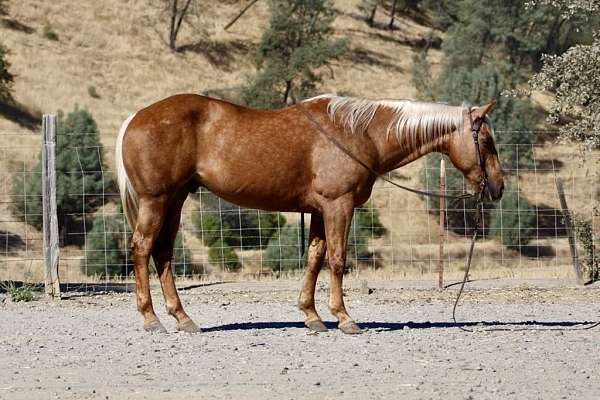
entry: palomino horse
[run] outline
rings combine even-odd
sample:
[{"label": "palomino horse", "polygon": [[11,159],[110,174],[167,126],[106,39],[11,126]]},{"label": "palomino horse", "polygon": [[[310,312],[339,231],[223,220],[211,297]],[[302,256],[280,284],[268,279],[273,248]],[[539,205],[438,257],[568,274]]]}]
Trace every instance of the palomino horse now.
[{"label": "palomino horse", "polygon": [[[132,243],[138,309],[144,318],[144,328],[149,331],[166,331],[153,310],[149,286],[148,262],[151,255],[154,259],[168,311],[177,321],[177,329],[189,332],[201,331],[184,310],[176,290],[171,265],[174,241],[179,227],[182,206],[189,193],[202,186],[226,200],[241,206],[266,210],[311,213],[311,221],[305,278],[298,304],[305,317],[305,324],[310,330],[321,331],[327,329],[315,309],[314,296],[316,282],[325,254],[328,258],[331,277],[329,307],[343,333],[361,333],[360,329],[347,312],[343,302],[342,283],[348,235],[354,208],[366,202],[370,196],[376,176],[347,155],[320,131],[297,106],[276,110],[256,110],[193,94],[184,94],[167,98],[139,111],[124,122],[117,139],[116,161],[121,198],[127,219],[134,232]],[[409,163],[433,151],[444,153],[472,184],[479,184],[481,174],[470,129],[473,121],[481,125],[478,145],[488,178],[486,197],[496,200],[502,196],[503,174],[496,150],[493,130],[487,116],[494,104],[471,108],[404,100],[373,100],[323,95],[303,101],[302,106],[321,126],[357,158],[381,175]]]}]

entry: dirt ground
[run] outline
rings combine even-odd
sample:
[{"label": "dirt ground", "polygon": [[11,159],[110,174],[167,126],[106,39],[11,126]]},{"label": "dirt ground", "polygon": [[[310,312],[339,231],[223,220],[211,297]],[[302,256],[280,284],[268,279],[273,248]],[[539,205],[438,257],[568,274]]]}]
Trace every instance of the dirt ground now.
[{"label": "dirt ground", "polygon": [[[600,327],[594,330],[574,330],[580,322],[600,319],[600,285],[577,287],[565,280],[528,281],[507,279],[472,282],[458,311],[459,326],[451,320],[451,308],[457,285],[442,292],[432,289],[432,281],[391,281],[369,282],[372,294],[361,293],[359,280],[347,282],[346,300],[349,311],[365,330],[363,335],[345,336],[331,323],[329,333],[308,334],[294,305],[300,283],[291,281],[202,284],[181,292],[189,313],[205,331],[194,335],[174,333],[175,322],[166,315],[159,292],[154,290],[155,307],[170,334],[148,334],[142,330],[131,293],[86,295],[71,294],[63,301],[40,300],[29,303],[13,303],[0,294],[0,399],[265,399],[365,399],[392,398],[415,399],[600,399]],[[332,321],[326,307],[326,285],[318,290],[318,307],[325,320]],[[474,328],[474,333],[463,332],[458,326]]]}]

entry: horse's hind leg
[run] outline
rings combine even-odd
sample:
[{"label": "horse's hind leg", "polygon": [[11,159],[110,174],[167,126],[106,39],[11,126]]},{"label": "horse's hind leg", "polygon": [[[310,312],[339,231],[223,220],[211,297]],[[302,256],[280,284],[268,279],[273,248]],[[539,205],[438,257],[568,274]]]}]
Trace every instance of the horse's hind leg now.
[{"label": "horse's hind leg", "polygon": [[309,245],[307,255],[307,260],[304,284],[299,296],[298,305],[299,309],[306,315],[305,324],[310,330],[318,332],[323,332],[327,330],[316,310],[314,298],[316,282],[322,265],[326,249],[325,232],[322,216],[315,214],[311,215],[311,221],[309,239]]},{"label": "horse's hind leg", "polygon": [[155,241],[158,236],[162,226],[166,210],[166,199],[162,197],[158,198],[140,198],[140,203],[137,222],[132,240],[132,248],[136,285],[136,290],[137,306],[144,319],[144,329],[148,331],[167,332],[160,322],[154,311],[150,291],[148,265],[149,259]]},{"label": "horse's hind leg", "polygon": [[177,292],[174,280],[172,268],[172,261],[175,241],[180,223],[181,213],[181,208],[187,196],[187,192],[178,194],[168,209],[164,224],[153,250],[153,256],[155,264],[160,281],[168,313],[174,317],[177,321],[177,330],[184,331],[190,333],[200,332],[201,331],[184,310]]}]

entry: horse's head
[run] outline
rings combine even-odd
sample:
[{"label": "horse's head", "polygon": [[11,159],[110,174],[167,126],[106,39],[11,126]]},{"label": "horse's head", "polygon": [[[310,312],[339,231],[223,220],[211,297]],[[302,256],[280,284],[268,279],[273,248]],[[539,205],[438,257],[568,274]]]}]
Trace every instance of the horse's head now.
[{"label": "horse's head", "polygon": [[478,154],[473,137],[472,129],[479,126],[478,141],[479,152],[487,178],[485,197],[494,201],[501,198],[504,187],[504,174],[498,156],[493,128],[487,115],[494,107],[495,101],[486,105],[478,107],[472,107],[465,109],[463,116],[464,120],[462,132],[453,136],[449,144],[448,155],[455,167],[461,171],[469,182],[478,187],[482,179]]}]

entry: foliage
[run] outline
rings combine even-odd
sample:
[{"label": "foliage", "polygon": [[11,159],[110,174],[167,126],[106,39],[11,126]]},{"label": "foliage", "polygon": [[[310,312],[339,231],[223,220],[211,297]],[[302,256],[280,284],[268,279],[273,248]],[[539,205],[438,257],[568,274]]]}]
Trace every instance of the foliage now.
[{"label": "foliage", "polygon": [[[111,177],[103,173],[106,169],[103,162],[103,146],[99,140],[97,126],[91,114],[86,110],[77,108],[65,116],[59,112],[58,125],[56,136],[56,193],[59,229],[63,234],[63,239],[67,227],[74,223],[83,219],[83,214],[93,213],[102,203],[104,199],[104,193],[109,193],[113,191],[113,181]],[[34,168],[21,174],[15,175],[12,180],[11,197],[15,200],[11,204],[12,213],[38,229],[42,228],[42,184],[40,176],[41,169],[41,157]]]},{"label": "foliage", "polygon": [[7,53],[7,49],[0,44],[0,102],[13,102],[12,92],[11,94],[12,85],[14,81],[14,77],[9,70],[11,64],[6,60]]},{"label": "foliage", "polygon": [[[274,271],[290,271],[302,269],[304,262],[304,258],[301,254],[301,246],[299,229],[297,225],[286,224],[280,231],[278,235],[270,241],[263,255],[263,264],[269,267]],[[305,238],[308,239],[308,232],[305,232]]]},{"label": "foliage", "polygon": [[256,62],[259,71],[242,93],[242,101],[249,106],[267,108],[275,108],[287,105],[292,99],[306,97],[314,93],[317,85],[321,80],[318,68],[326,66],[331,59],[340,56],[347,48],[347,39],[331,40],[333,31],[331,24],[336,16],[331,0],[270,0],[272,14],[269,27],[263,34],[258,48]]},{"label": "foliage", "polygon": [[132,259],[127,240],[130,234],[126,228],[126,223],[121,209],[117,213],[108,215],[98,214],[93,221],[92,229],[86,234],[85,243],[85,252],[80,264],[81,273],[91,276],[97,276],[101,278],[108,278],[112,276],[127,277],[132,271]]},{"label": "foliage", "polygon": [[[120,277],[126,277],[133,273],[132,258],[129,241],[131,235],[124,217],[120,204],[115,214],[98,214],[94,220],[92,229],[86,235],[86,242],[84,256],[80,265],[81,272],[90,276],[96,276],[101,278]],[[191,251],[183,246],[183,237],[180,231],[176,237],[174,245],[174,252],[172,266],[174,275],[190,275]]]},{"label": "foliage", "polygon": [[8,15],[8,1],[6,0],[0,0],[0,15]]},{"label": "foliage", "polygon": [[23,283],[19,285],[12,281],[9,281],[5,283],[0,283],[0,287],[5,290],[8,294],[12,302],[29,302],[35,300],[34,291],[35,287],[31,284]]},{"label": "foliage", "polygon": [[588,277],[591,281],[596,281],[600,279],[600,243],[598,239],[594,240],[594,232],[591,220],[575,215],[573,218],[573,223],[577,239],[583,248],[583,253],[579,258],[583,266],[587,273]]},{"label": "foliage", "polygon": [[57,41],[59,40],[59,36],[58,35],[54,29],[51,24],[46,24],[43,29],[43,36],[48,39],[53,41]]},{"label": "foliage", "polygon": [[527,245],[535,231],[536,221],[536,216],[535,211],[530,205],[528,201],[518,188],[515,188],[515,182],[507,186],[502,199],[497,205],[495,209],[491,211],[490,217],[489,234],[500,239],[501,243],[510,249],[521,251],[523,250],[523,246]]},{"label": "foliage", "polygon": [[[443,156],[446,162],[446,193],[449,195],[458,195],[468,191],[470,189],[467,185],[462,173],[453,167],[447,156],[438,154],[431,154],[425,157],[424,164],[419,173],[419,180],[421,185],[426,191],[439,192],[440,160]],[[475,208],[476,203],[474,199],[458,200],[446,199],[445,204],[445,214],[446,228],[451,231],[461,234],[465,234],[474,226]],[[426,203],[428,212],[439,213],[440,199],[436,197],[428,197],[422,196],[423,199]]]},{"label": "foliage", "polygon": [[[370,257],[371,253],[368,249],[368,242],[369,238],[377,238],[383,236],[386,232],[385,227],[380,223],[378,210],[371,204],[368,203],[355,209],[353,220],[350,229],[347,248],[347,264],[352,264],[353,260],[362,261]],[[263,263],[271,268],[275,271],[288,271],[301,269],[305,261],[301,254],[301,250],[300,233],[297,225],[286,224],[281,230],[278,236],[274,237],[269,243],[263,256]],[[305,232],[305,237],[308,241],[308,232]],[[309,245],[305,242],[305,246]]]},{"label": "foliage", "polygon": [[232,247],[225,242],[220,239],[211,244],[209,250],[208,254],[208,258],[211,263],[219,265],[225,268],[230,271],[237,271],[241,265],[238,257],[233,247]]},{"label": "foliage", "polygon": [[279,227],[285,225],[285,217],[280,213],[245,209],[221,199],[211,193],[202,193],[201,197],[202,203],[202,211],[195,213],[192,218],[196,236],[203,240],[205,245],[210,246],[220,239],[229,246],[247,248],[265,248],[270,239],[277,231]]}]

